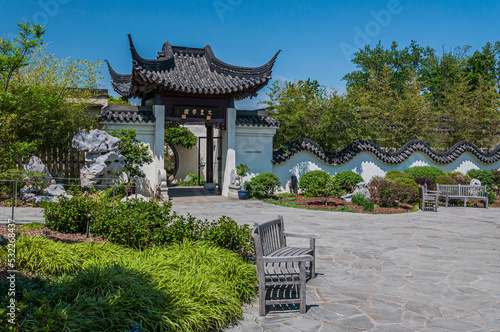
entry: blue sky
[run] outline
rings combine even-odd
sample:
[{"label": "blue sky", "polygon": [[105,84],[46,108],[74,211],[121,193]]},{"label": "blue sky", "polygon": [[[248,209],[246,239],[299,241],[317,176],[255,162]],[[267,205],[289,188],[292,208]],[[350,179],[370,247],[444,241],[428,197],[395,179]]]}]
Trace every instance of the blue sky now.
[{"label": "blue sky", "polygon": [[[356,68],[351,64],[352,51],[366,43],[373,45],[380,41],[387,47],[394,41],[404,47],[413,39],[423,46],[430,46],[438,50],[469,44],[476,50],[489,41],[500,40],[499,1],[407,1],[403,0],[367,1],[311,1],[281,0],[277,1],[223,0],[180,1],[82,0],[1,0],[0,33],[4,36],[15,35],[18,23],[26,19],[46,26],[45,42],[51,42],[49,50],[61,58],[69,56],[75,59],[98,60],[108,59],[118,72],[130,73],[131,63],[127,34],[131,34],[139,54],[146,58],[155,58],[166,39],[176,46],[202,47],[209,43],[218,58],[233,65],[248,66],[260,66],[269,60],[277,50],[282,49],[274,68],[273,79],[289,80],[310,78],[342,92],[346,89],[342,76]],[[263,89],[256,98],[238,102],[237,107],[251,109],[259,107],[258,101],[267,98]],[[109,83],[109,75],[103,66],[103,86],[116,96]]]}]

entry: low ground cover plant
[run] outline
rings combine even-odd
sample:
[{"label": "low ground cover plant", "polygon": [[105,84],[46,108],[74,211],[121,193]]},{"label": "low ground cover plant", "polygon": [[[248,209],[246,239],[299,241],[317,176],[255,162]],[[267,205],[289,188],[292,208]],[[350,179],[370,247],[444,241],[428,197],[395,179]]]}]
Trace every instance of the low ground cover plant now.
[{"label": "low ground cover plant", "polygon": [[[17,303],[17,312],[18,331],[127,331],[137,326],[143,331],[202,331],[215,330],[228,325],[240,317],[242,311],[241,304],[251,299],[255,293],[256,276],[254,267],[230,251],[205,243],[186,241],[166,247],[156,247],[140,251],[108,243],[94,243],[90,242],[71,244],[57,242],[41,237],[20,236],[15,244],[18,254],[17,263],[20,270],[39,274],[34,278],[19,278],[16,289],[22,293],[22,297]],[[8,281],[0,285],[2,307],[6,308]],[[4,331],[8,328],[7,315],[0,315],[0,325]],[[0,249],[0,257],[5,263],[7,253]]]},{"label": "low ground cover plant", "polygon": [[69,200],[62,198],[60,202],[47,204],[44,210],[46,224],[48,228],[69,233],[85,233],[88,219],[88,213],[92,214],[89,224],[91,233],[96,236],[101,236],[112,243],[123,245],[132,248],[145,248],[183,242],[184,240],[201,241],[206,241],[238,253],[244,257],[252,256],[253,248],[250,228],[246,225],[239,226],[232,218],[222,217],[215,221],[199,220],[191,216],[182,216],[171,210],[171,203],[159,204],[155,199],[148,202],[133,199],[125,202],[97,202],[92,198],[82,195]]}]

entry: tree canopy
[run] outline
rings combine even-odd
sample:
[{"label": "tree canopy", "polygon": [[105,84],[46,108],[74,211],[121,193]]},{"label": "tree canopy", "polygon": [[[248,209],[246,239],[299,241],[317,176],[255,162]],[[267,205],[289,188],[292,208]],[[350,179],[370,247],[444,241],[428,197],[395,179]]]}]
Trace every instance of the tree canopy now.
[{"label": "tree canopy", "polygon": [[413,40],[408,47],[400,48],[394,41],[388,49],[379,43],[373,47],[367,45],[356,53],[352,62],[358,66],[356,70],[344,76],[347,91],[344,95],[330,90],[311,79],[288,82],[275,81],[268,94],[270,100],[263,102],[267,108],[282,124],[275,138],[275,148],[282,147],[292,139],[309,138],[321,145],[326,151],[335,151],[358,139],[367,139],[390,151],[400,148],[403,144],[413,139],[423,140],[439,151],[448,149],[460,140],[467,140],[481,148],[490,149],[499,144],[500,120],[500,42],[488,43],[479,50],[472,52],[470,46],[457,47],[451,50],[443,50],[440,54],[430,47],[423,47]]},{"label": "tree canopy", "polygon": [[98,86],[100,62],[73,60],[66,58],[60,59],[48,53],[42,38],[45,32],[42,26],[28,23],[18,23],[18,35],[12,39],[0,38],[0,169],[12,168],[25,156],[56,150],[61,153],[69,149],[72,137],[81,129],[90,129],[96,126],[97,122],[86,114],[94,94],[92,89]]}]

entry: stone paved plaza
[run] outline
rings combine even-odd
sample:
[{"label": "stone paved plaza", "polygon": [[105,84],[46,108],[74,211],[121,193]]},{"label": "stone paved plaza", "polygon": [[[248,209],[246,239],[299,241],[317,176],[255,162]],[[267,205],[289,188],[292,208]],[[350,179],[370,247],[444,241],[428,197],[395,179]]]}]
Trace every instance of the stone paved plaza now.
[{"label": "stone paved plaza", "polygon": [[[323,237],[317,241],[317,277],[307,282],[307,314],[301,315],[296,311],[271,311],[264,317],[259,317],[257,302],[245,307],[243,321],[226,331],[474,331],[500,331],[500,209],[468,208],[440,208],[438,212],[420,212],[392,215],[376,215],[315,211],[281,207],[253,200],[243,201],[225,199],[219,196],[179,196],[173,199],[173,208],[180,213],[190,213],[199,218],[215,219],[223,215],[230,216],[242,224],[267,221],[283,214],[288,232],[317,232]],[[16,218],[36,219],[41,213],[32,209],[18,209]],[[0,219],[6,219],[10,212],[8,208],[0,208]],[[307,242],[290,243],[307,245]]]},{"label": "stone paved plaza", "polygon": [[218,197],[181,197],[173,199],[174,209],[181,213],[189,213],[200,218],[214,219],[224,215],[229,216],[241,223],[263,222],[283,215],[288,232],[317,232],[323,237],[317,241],[317,267],[318,277],[307,282],[307,314],[301,315],[296,311],[271,311],[264,317],[259,317],[257,301],[246,307],[243,322],[227,331],[456,331],[500,331],[500,209],[468,208],[440,208],[438,212],[421,212],[391,215],[376,215],[315,211],[275,206],[258,201],[229,200]]}]

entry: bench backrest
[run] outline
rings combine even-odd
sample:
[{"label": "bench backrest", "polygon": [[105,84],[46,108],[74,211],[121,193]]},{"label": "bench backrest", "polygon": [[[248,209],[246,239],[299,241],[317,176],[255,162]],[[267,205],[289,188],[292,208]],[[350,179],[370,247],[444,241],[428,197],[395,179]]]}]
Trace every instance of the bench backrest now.
[{"label": "bench backrest", "polygon": [[256,256],[259,257],[266,256],[276,250],[286,246],[286,239],[284,235],[284,225],[282,216],[278,216],[280,218],[273,220],[260,224],[256,223],[254,228],[252,232],[252,236],[254,239]]},{"label": "bench backrest", "polygon": [[437,189],[439,192],[443,191],[448,192],[449,196],[474,197],[487,197],[487,191],[486,186],[479,186],[457,185],[443,185],[437,184]]}]

